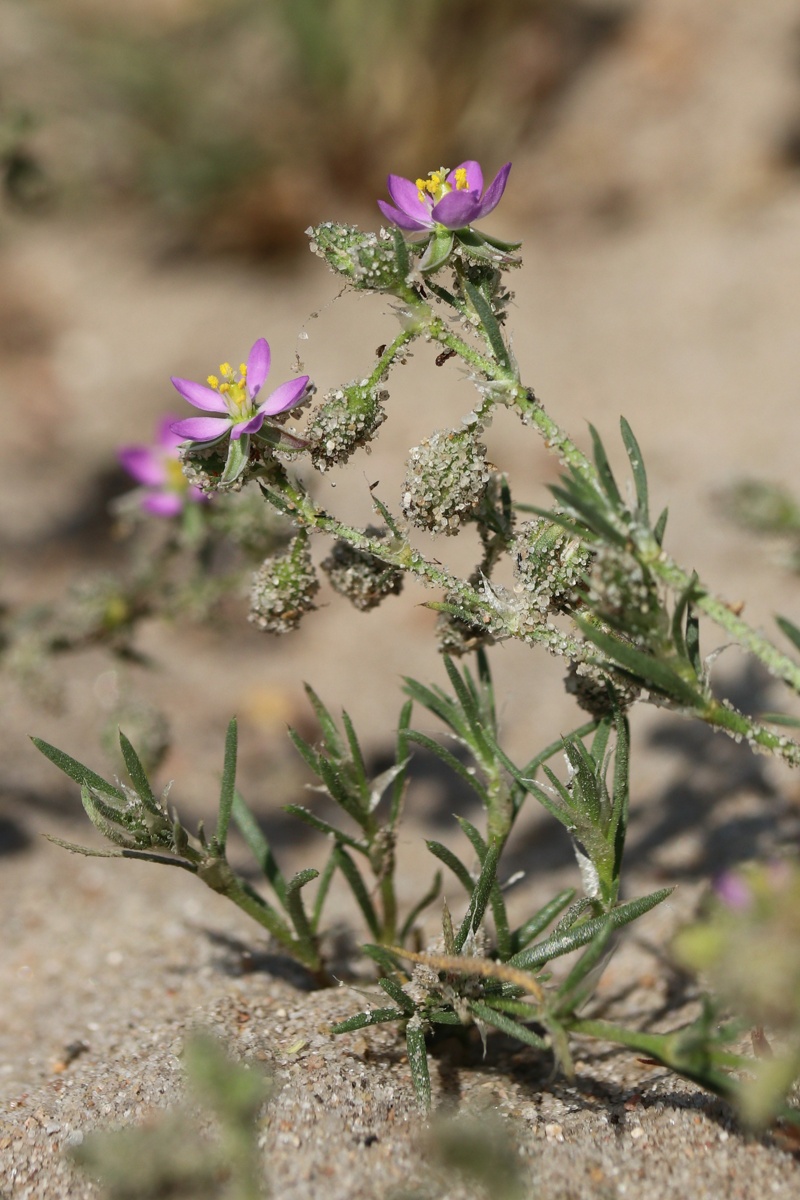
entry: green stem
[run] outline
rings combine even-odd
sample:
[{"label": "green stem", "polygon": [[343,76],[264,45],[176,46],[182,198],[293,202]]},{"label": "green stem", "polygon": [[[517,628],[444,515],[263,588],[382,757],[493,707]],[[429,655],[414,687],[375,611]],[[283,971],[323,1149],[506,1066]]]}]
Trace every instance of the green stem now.
[{"label": "green stem", "polygon": [[[533,424],[543,436],[547,448],[553,450],[564,465],[573,469],[600,491],[598,477],[593,464],[543,408],[532,391],[517,383],[512,372],[476,350],[451,331],[441,319],[431,314],[427,327],[430,336],[454,351],[467,364],[493,382],[500,384],[508,402],[513,402],[525,423]],[[680,593],[694,584],[694,605],[763,663],[772,674],[800,693],[800,666],[782,652],[770,641],[738,616],[725,601],[715,596],[689,573],[683,570],[659,547],[656,555],[647,555],[647,564],[661,580]],[[800,763],[800,750],[784,737],[779,736],[746,719],[735,728],[727,719],[711,722],[744,736],[765,748],[778,753],[794,764]]]},{"label": "green stem", "polygon": [[291,481],[280,464],[274,464],[270,482],[262,481],[261,486],[267,498],[275,507],[289,515],[301,526],[321,531],[416,577],[426,584],[452,595],[465,610],[474,614],[478,622],[491,628],[497,636],[518,637],[530,643],[543,645],[555,654],[566,655],[574,661],[581,661],[586,655],[585,647],[578,640],[548,623],[520,630],[518,623],[518,615],[466,581],[448,571],[441,563],[427,559],[408,542],[397,538],[383,539],[371,537],[362,530],[345,524],[315,504],[308,493]]}]

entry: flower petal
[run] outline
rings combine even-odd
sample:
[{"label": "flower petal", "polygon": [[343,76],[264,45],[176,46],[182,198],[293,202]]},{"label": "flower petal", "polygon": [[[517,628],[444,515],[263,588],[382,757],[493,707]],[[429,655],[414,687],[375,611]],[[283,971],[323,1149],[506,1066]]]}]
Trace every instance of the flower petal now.
[{"label": "flower petal", "polygon": [[176,377],[171,377],[171,382],[181,396],[194,406],[203,410],[215,412],[227,412],[223,397],[211,388],[192,381]]},{"label": "flower petal", "polygon": [[309,376],[301,376],[286,382],[275,389],[265,402],[260,406],[259,411],[265,416],[273,416],[288,410],[292,408],[302,400],[309,382]]},{"label": "flower petal", "polygon": [[257,432],[261,427],[263,423],[265,415],[263,411],[258,411],[255,415],[246,421],[241,421],[233,425],[231,429],[231,437],[232,441],[236,441],[243,435],[247,435]]},{"label": "flower petal", "polygon": [[468,160],[463,162],[447,175],[447,181],[455,190],[456,186],[456,172],[463,169],[466,173],[468,190],[481,194],[483,190],[483,174],[479,163],[474,160]]},{"label": "flower petal", "polygon": [[223,419],[207,417],[209,418],[190,418],[176,422],[172,426],[173,431],[181,436],[182,441],[210,442],[218,440],[228,432],[232,423],[230,417]]},{"label": "flower petal", "polygon": [[512,164],[509,162],[502,167],[486,191],[481,202],[479,216],[483,217],[493,210],[499,202],[505,189],[508,177]]},{"label": "flower petal", "polygon": [[431,227],[433,223],[428,215],[422,220],[414,219],[385,201],[379,200],[378,205],[386,219],[400,228],[410,231],[417,232]]},{"label": "flower petal", "polygon": [[469,225],[481,214],[481,203],[479,194],[467,191],[453,191],[444,196],[433,208],[432,213],[433,220],[451,230],[462,228]]},{"label": "flower petal", "polygon": [[269,372],[271,360],[270,346],[264,338],[260,338],[252,346],[247,363],[247,391],[251,398],[255,398],[266,379]]},{"label": "flower petal", "polygon": [[166,476],[166,470],[163,463],[150,446],[123,446],[118,452],[118,460],[123,468],[137,483],[147,486],[159,486],[165,482]]},{"label": "flower petal", "polygon": [[429,217],[431,204],[420,198],[418,189],[415,183],[408,179],[394,175],[389,175],[387,179],[387,189],[396,207],[412,219],[425,222]]},{"label": "flower petal", "polygon": [[155,492],[144,497],[141,502],[141,508],[154,515],[165,517],[171,517],[176,515],[183,509],[183,498],[175,492]]}]

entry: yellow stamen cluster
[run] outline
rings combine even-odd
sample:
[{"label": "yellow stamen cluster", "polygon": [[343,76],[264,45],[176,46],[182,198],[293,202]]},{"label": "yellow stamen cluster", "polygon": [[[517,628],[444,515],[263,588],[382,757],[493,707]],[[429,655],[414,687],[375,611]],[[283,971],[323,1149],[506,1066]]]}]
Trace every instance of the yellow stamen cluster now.
[{"label": "yellow stamen cluster", "polygon": [[215,375],[209,375],[206,380],[210,387],[224,397],[229,411],[236,418],[252,415],[253,407],[246,386],[247,364],[242,362],[239,367],[238,379],[230,363],[222,362],[219,368],[221,378]]},{"label": "yellow stamen cluster", "polygon": [[[442,167],[437,171],[431,172],[427,179],[419,178],[415,181],[420,201],[425,201],[426,193],[432,196],[436,203],[453,189],[453,185],[447,182],[447,177],[450,172],[448,168]],[[455,170],[455,190],[465,190],[469,188],[466,169],[462,167]]]}]

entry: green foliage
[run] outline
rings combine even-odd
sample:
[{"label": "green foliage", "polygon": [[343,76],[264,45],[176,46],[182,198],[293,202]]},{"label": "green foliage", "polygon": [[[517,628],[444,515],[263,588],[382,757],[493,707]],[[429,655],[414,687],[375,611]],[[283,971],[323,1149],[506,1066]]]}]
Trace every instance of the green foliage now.
[{"label": "green foliage", "polygon": [[[256,1121],[259,1111],[274,1091],[272,1082],[259,1072],[231,1060],[217,1039],[205,1034],[196,1034],[188,1041],[183,1056],[188,1091],[186,1105],[166,1112],[157,1120],[142,1127],[92,1133],[70,1153],[74,1160],[105,1187],[110,1200],[205,1200],[263,1200],[267,1193],[258,1151]],[[208,1137],[207,1118],[198,1109],[214,1118],[214,1136]]]}]

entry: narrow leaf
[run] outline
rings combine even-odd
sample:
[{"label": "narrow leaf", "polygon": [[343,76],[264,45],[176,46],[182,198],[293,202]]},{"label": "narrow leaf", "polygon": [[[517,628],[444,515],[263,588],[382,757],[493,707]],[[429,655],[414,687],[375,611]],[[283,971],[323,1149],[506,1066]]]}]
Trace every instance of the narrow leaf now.
[{"label": "narrow leaf", "polygon": [[787,619],[781,616],[776,616],[776,622],[781,630],[797,650],[800,650],[800,628]]},{"label": "narrow leaf", "polygon": [[663,541],[668,519],[668,508],[665,508],[661,513],[653,529],[653,535],[656,542],[659,546],[663,546]]},{"label": "narrow leaf", "polygon": [[301,893],[302,888],[308,883],[319,877],[319,870],[308,868],[295,874],[287,885],[285,907],[296,933],[299,942],[315,951],[313,929],[306,913]]},{"label": "narrow leaf", "polygon": [[137,753],[125,734],[120,729],[118,733],[120,746],[128,773],[134,788],[143,806],[154,815],[163,817],[163,812],[154,795],[145,770]]},{"label": "narrow leaf", "polygon": [[615,931],[612,916],[607,916],[585,951],[574,965],[556,992],[557,1000],[556,1015],[561,1017],[572,1012],[582,1004],[589,995],[592,985],[586,982],[588,976],[602,961],[605,954],[611,937]]},{"label": "narrow leaf", "polygon": [[623,508],[621,496],[608,460],[604,446],[597,430],[593,425],[589,423],[589,429],[593,444],[594,459],[601,484],[606,495],[611,502],[613,508],[618,512]]},{"label": "narrow leaf", "polygon": [[437,899],[441,892],[442,880],[442,874],[437,869],[431,886],[423,896],[413,907],[408,914],[400,930],[400,943],[404,944],[417,919],[422,912]]},{"label": "narrow leaf", "polygon": [[333,1034],[347,1033],[386,1022],[401,1020],[405,1017],[404,1011],[396,1007],[387,1007],[362,1012],[344,1021],[332,1025],[330,1029]]},{"label": "narrow leaf", "polygon": [[237,762],[238,730],[236,718],[232,718],[227,729],[222,776],[216,837],[216,843],[219,853],[224,856],[226,847],[228,828],[232,813],[234,798]]},{"label": "narrow leaf", "polygon": [[454,755],[437,741],[427,735],[415,730],[409,730],[407,735],[408,740],[427,750],[436,756],[460,777],[470,788],[476,792],[484,808],[488,802],[488,793],[476,775],[472,772]]},{"label": "narrow leaf", "polygon": [[665,663],[592,625],[576,615],[574,620],[585,637],[599,648],[608,659],[648,687],[663,693],[681,705],[692,708],[701,707],[705,702],[701,694]]},{"label": "narrow leaf", "polygon": [[496,869],[502,849],[500,841],[492,841],[488,847],[482,863],[481,871],[473,891],[467,911],[455,939],[457,952],[462,951],[470,931],[477,932],[483,919],[492,888],[496,880]]},{"label": "narrow leaf", "polygon": [[299,805],[292,804],[283,806],[284,811],[291,814],[318,831],[334,839],[337,844],[341,843],[347,845],[363,854],[368,855],[368,847],[366,843],[362,842],[340,830],[326,821],[318,817],[309,810]]},{"label": "narrow leaf", "polygon": [[319,884],[316,891],[311,919],[311,923],[314,933],[318,932],[323,911],[332,879],[336,869],[336,863],[333,850],[325,863],[319,878]]},{"label": "narrow leaf", "polygon": [[407,769],[410,759],[408,748],[409,737],[408,736],[413,705],[413,701],[410,699],[405,702],[401,711],[398,723],[395,760],[398,764],[403,763],[403,768],[395,777],[392,792],[388,824],[390,829],[394,829],[400,819],[407,780]]},{"label": "narrow leaf", "polygon": [[[495,1028],[518,1041],[541,1050],[549,1050],[549,1043],[536,1033],[509,1016],[499,1011],[487,1003],[472,1000],[469,1004],[469,1010],[476,1019]],[[531,1010],[531,1020],[535,1019],[536,1012]]]},{"label": "narrow leaf", "polygon": [[334,721],[328,710],[312,687],[308,684],[304,684],[304,689],[314,711],[321,728],[325,744],[329,752],[339,758],[344,757],[344,746]]},{"label": "narrow leaf", "polygon": [[380,941],[381,929],[379,921],[365,884],[359,871],[354,862],[339,843],[334,852],[336,859],[336,864],[345,878],[364,917],[371,934],[376,941]]},{"label": "narrow leaf", "polygon": [[427,840],[426,844],[429,851],[454,873],[469,894],[471,894],[475,885],[475,881],[466,867],[452,851],[437,841]]},{"label": "narrow leaf", "polygon": [[60,770],[75,782],[81,786],[85,785],[108,796],[125,800],[124,793],[118,788],[111,784],[89,768],[62,751],[39,738],[33,737],[31,739],[36,748]]},{"label": "narrow leaf", "polygon": [[550,901],[540,909],[512,935],[512,941],[516,952],[523,950],[527,945],[555,920],[558,915],[571,903],[576,894],[576,888],[566,888],[560,892]]},{"label": "narrow leaf", "polygon": [[499,325],[488,301],[478,288],[465,278],[461,281],[465,292],[479,319],[485,335],[496,361],[507,370],[512,369],[508,353]]},{"label": "narrow leaf", "polygon": [[255,817],[238,791],[235,790],[232,811],[233,819],[260,868],[283,905],[285,903],[286,883],[269,844]]},{"label": "narrow leaf", "polygon": [[410,996],[406,994],[399,982],[391,977],[385,977],[378,981],[379,985],[396,1004],[408,1015],[412,1017],[416,1010],[416,1006]]},{"label": "narrow leaf", "polygon": [[414,1088],[417,1099],[423,1111],[427,1113],[430,1109],[431,1103],[431,1086],[424,1032],[422,1022],[418,1018],[410,1020],[406,1028],[406,1040],[408,1059]]},{"label": "narrow leaf", "polygon": [[365,809],[369,807],[369,785],[367,781],[366,767],[356,733],[348,713],[342,709],[342,721],[350,750],[351,759],[354,767],[357,784],[363,801],[363,805]]},{"label": "narrow leaf", "polygon": [[640,447],[627,420],[621,416],[620,423],[622,436],[631,466],[637,498],[638,514],[642,521],[649,526],[649,509],[647,476]]},{"label": "narrow leaf", "polygon": [[404,974],[404,968],[398,959],[386,946],[366,943],[361,948],[366,955],[379,966],[384,975],[392,977],[399,973]]},{"label": "narrow leaf", "polygon": [[535,969],[558,957],[589,943],[609,919],[614,929],[619,928],[645,914],[668,897],[674,889],[666,887],[646,896],[619,906],[609,913],[590,920],[568,932],[552,936],[545,941],[525,949],[512,957],[510,965],[528,970]]}]

